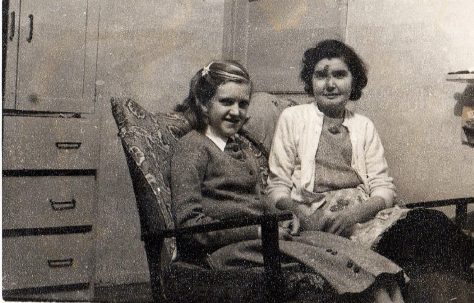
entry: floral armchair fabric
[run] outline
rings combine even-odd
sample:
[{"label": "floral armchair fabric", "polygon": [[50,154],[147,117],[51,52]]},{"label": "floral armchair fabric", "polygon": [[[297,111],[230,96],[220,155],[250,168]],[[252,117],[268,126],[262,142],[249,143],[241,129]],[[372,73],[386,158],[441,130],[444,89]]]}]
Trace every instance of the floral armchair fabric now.
[{"label": "floral armchair fabric", "polygon": [[[180,113],[152,113],[147,111],[132,99],[124,98],[111,98],[112,112],[119,130],[118,134],[121,139],[127,159],[135,193],[140,220],[142,238],[161,229],[173,229],[174,225],[171,212],[171,195],[169,187],[170,162],[171,152],[178,139],[192,129],[186,119]],[[258,104],[248,110],[251,118],[241,131],[240,138],[246,148],[252,151],[260,162],[261,188],[265,189],[268,172],[267,158],[275,124],[281,111],[285,108],[296,104],[295,102],[279,98],[264,93],[260,93],[253,96]],[[176,244],[174,238],[164,239],[164,245],[158,252],[145,244],[153,287],[153,280],[156,275],[169,275],[165,278],[181,282],[158,286],[171,292],[179,289],[186,279],[194,279],[200,281],[212,281],[216,286],[222,283],[219,273],[210,278],[196,273],[196,268],[181,268],[179,272],[167,273],[163,272],[163,267],[169,267],[176,255]],[[294,297],[296,293],[300,296],[306,296],[309,288],[314,295],[315,290],[323,291],[325,282],[318,274],[301,272],[298,267],[293,266],[291,270],[287,270],[285,276],[286,288],[285,292],[287,296]],[[261,287],[247,283],[255,283],[255,274],[261,275],[261,272],[250,271],[244,275],[242,285],[246,285],[247,296],[261,295]],[[157,264],[150,261],[158,256],[159,260]],[[163,279],[158,278],[157,280],[163,283]],[[234,294],[232,290],[226,290]],[[252,299],[258,300],[258,296]],[[255,290],[252,294],[251,288]]]}]

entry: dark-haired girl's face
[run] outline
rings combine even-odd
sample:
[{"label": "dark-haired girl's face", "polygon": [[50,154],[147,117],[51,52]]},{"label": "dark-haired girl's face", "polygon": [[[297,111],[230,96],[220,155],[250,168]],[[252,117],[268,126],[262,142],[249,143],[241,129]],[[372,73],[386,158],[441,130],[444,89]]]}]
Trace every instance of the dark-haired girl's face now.
[{"label": "dark-haired girl's face", "polygon": [[237,133],[241,129],[247,118],[247,112],[250,101],[250,85],[241,83],[232,82],[228,82],[218,87],[215,95],[211,99],[205,109],[208,120],[208,127],[212,128],[211,131],[217,135],[225,138],[230,137]]},{"label": "dark-haired girl's face", "polygon": [[351,93],[353,77],[346,63],[340,58],[324,58],[318,62],[315,66],[312,82],[315,100],[320,110],[326,113],[336,115],[343,114],[346,105],[349,99]]}]

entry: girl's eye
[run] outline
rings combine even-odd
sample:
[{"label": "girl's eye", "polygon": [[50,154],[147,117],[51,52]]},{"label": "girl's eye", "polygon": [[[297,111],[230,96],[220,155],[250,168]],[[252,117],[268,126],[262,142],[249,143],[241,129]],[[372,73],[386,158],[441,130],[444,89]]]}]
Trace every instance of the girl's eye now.
[{"label": "girl's eye", "polygon": [[327,77],[327,72],[323,71],[316,71],[315,70],[314,75],[317,79],[323,79]]},{"label": "girl's eye", "polygon": [[344,70],[339,70],[341,71],[334,71],[333,76],[336,78],[340,79],[346,77],[348,74],[348,72]]},{"label": "girl's eye", "polygon": [[241,101],[239,103],[239,108],[243,109],[247,109],[249,105],[249,101],[245,100]]},{"label": "girl's eye", "polygon": [[234,99],[226,98],[227,99],[222,99],[218,101],[225,106],[229,106],[234,104],[235,102],[235,100]]}]

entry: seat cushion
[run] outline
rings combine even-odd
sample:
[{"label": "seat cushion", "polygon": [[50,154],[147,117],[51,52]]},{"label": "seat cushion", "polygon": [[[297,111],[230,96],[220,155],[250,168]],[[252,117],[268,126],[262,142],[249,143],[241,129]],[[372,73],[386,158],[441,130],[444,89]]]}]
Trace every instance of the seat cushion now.
[{"label": "seat cushion", "polygon": [[248,138],[261,149],[263,148],[263,152],[267,158],[270,150],[276,124],[282,111],[288,107],[298,104],[297,102],[290,99],[284,98],[263,92],[257,92],[252,94],[251,101],[248,111],[249,120],[243,127],[242,134]]}]

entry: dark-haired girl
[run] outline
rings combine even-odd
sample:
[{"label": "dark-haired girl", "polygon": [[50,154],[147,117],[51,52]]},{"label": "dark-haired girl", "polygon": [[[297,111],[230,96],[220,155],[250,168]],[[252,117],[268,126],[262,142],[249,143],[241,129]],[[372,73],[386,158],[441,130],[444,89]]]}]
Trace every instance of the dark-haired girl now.
[{"label": "dark-haired girl", "polygon": [[270,174],[268,184],[271,207],[292,211],[295,216],[291,226],[293,233],[303,230],[319,230],[346,237],[368,248],[372,248],[391,259],[404,268],[431,266],[456,271],[462,275],[473,261],[474,249],[473,240],[464,234],[440,211],[421,209],[409,210],[394,204],[395,188],[389,175],[383,147],[378,134],[371,120],[348,109],[348,104],[359,99],[367,82],[365,65],[352,48],[337,40],[325,40],[305,52],[300,76],[305,86],[305,91],[314,98],[314,102],[286,109],[281,115],[276,128],[269,160]]}]

